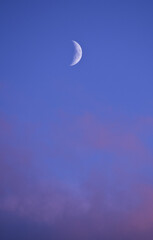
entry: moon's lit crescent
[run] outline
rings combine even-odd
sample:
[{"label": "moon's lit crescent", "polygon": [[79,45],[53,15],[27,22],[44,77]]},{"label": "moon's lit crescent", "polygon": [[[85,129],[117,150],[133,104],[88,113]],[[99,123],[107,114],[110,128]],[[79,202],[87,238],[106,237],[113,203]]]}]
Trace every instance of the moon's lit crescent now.
[{"label": "moon's lit crescent", "polygon": [[82,56],[82,48],[81,47],[76,41],[72,40],[75,48],[75,52],[72,63],[71,62],[70,66],[74,66],[75,65],[81,60]]}]

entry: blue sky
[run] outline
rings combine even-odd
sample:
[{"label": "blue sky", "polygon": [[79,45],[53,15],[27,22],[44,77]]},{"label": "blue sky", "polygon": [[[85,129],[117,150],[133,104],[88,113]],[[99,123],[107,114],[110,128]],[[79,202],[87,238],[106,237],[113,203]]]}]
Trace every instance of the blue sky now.
[{"label": "blue sky", "polygon": [[[153,72],[152,67],[153,63],[152,58],[153,53],[152,46],[153,34],[151,30],[152,24],[152,5],[150,1],[146,2],[142,1],[125,2],[119,1],[114,2],[110,1],[100,1],[95,4],[91,1],[90,2],[58,1],[48,1],[35,3],[35,1],[29,2],[18,2],[14,3],[2,1],[1,14],[1,69],[1,80],[10,83],[15,96],[9,96],[13,104],[3,105],[6,112],[9,107],[13,110],[18,112],[19,108],[23,108],[18,104],[24,104],[27,112],[22,112],[21,115],[26,114],[30,111],[30,117],[35,117],[31,115],[35,104],[37,110],[37,102],[41,111],[42,106],[44,112],[48,112],[48,108],[54,111],[57,108],[67,108],[72,111],[75,107],[78,112],[87,108],[95,110],[92,102],[94,101],[110,105],[119,111],[123,111],[133,115],[152,114],[152,76]],[[83,49],[83,57],[81,62],[73,68],[68,68],[73,58],[73,50],[72,39],[78,41],[81,45]],[[79,97],[80,92],[85,96]],[[87,97],[92,100],[86,101]],[[81,90],[74,90],[79,87]],[[8,104],[8,100],[3,104]]]},{"label": "blue sky", "polygon": [[[0,130],[1,180],[0,187],[1,195],[0,199],[2,216],[0,220],[4,225],[1,238],[9,240],[13,234],[14,238],[31,239],[36,238],[40,235],[44,239],[89,239],[128,239],[143,239],[153,236],[151,228],[153,222],[152,209],[153,190],[152,186],[153,132],[153,33],[152,28],[153,16],[152,12],[153,6],[152,1],[62,1],[16,1],[2,0],[0,4],[0,30],[1,34],[0,57]],[[83,57],[77,65],[70,67],[73,58],[74,50],[72,40],[76,41],[81,45],[83,52]],[[7,231],[13,220],[15,224],[12,228],[12,234],[8,235]],[[26,228],[32,234],[26,235]],[[18,232],[22,224],[22,230]],[[41,230],[37,231],[39,225]]]}]

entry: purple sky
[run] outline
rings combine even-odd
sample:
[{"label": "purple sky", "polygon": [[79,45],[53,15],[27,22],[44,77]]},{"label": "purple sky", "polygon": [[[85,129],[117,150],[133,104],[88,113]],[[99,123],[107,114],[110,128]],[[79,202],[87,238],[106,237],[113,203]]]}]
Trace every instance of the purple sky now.
[{"label": "purple sky", "polygon": [[[153,1],[102,1],[18,1],[0,0],[0,31],[1,35],[0,56],[0,179],[0,240],[7,240],[73,240],[148,240],[153,239],[153,92]],[[83,58],[76,66],[70,67],[74,52],[72,39],[78,42],[82,46]]]}]

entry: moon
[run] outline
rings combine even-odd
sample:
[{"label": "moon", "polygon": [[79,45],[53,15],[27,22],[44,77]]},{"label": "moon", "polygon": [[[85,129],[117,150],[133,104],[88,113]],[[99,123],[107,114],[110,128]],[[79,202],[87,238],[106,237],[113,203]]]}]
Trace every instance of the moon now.
[{"label": "moon", "polygon": [[81,47],[76,41],[72,40],[73,43],[75,48],[75,52],[72,63],[71,62],[70,66],[74,66],[75,65],[81,60],[82,56],[82,48]]}]

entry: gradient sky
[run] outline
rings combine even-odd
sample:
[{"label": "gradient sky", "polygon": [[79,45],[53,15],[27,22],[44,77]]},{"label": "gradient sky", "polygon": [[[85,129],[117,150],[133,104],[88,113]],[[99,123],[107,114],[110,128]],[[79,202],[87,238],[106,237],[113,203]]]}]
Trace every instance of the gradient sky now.
[{"label": "gradient sky", "polygon": [[[131,0],[123,1],[113,0],[81,1],[55,0],[36,1],[0,0],[0,155],[0,240],[7,240],[73,240],[148,240],[153,239],[153,91],[153,0]],[[82,46],[83,54],[81,61],[73,67],[69,66],[73,58],[74,50],[72,40],[76,41]]]}]

